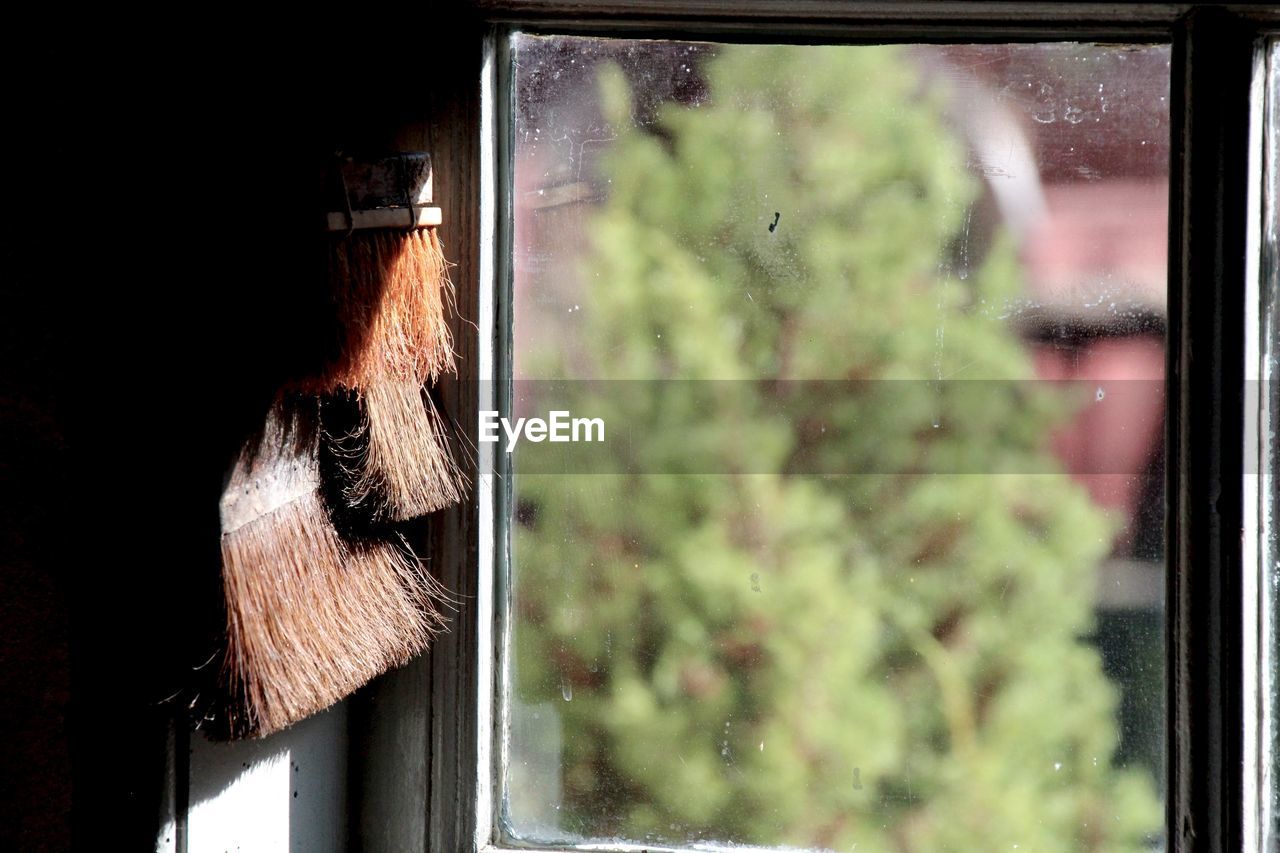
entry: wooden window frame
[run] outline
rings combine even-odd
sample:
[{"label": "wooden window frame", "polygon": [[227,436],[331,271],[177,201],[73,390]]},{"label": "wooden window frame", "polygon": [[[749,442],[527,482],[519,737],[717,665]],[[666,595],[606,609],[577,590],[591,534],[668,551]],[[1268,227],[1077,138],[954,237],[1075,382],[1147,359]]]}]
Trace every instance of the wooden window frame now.
[{"label": "wooden window frame", "polygon": [[[1280,28],[1280,11],[1273,7],[1203,4],[1036,2],[860,2],[856,0],[475,0],[456,4],[467,17],[466,61],[445,84],[434,80],[429,122],[447,129],[425,139],[453,186],[440,192],[445,201],[461,313],[477,322],[456,327],[465,379],[498,380],[460,383],[444,403],[459,424],[475,424],[478,409],[504,407],[510,393],[511,275],[510,120],[508,35],[513,31],[768,42],[941,42],[1056,41],[1166,42],[1172,45],[1166,456],[1167,845],[1173,851],[1262,849],[1262,761],[1259,746],[1260,675],[1275,653],[1258,642],[1259,613],[1266,610],[1258,567],[1260,526],[1256,492],[1240,485],[1262,457],[1255,421],[1268,404],[1250,382],[1262,353],[1260,307],[1267,293],[1261,243],[1263,38]],[[354,705],[351,835],[367,849],[498,852],[496,813],[502,685],[497,661],[505,630],[507,542],[501,521],[509,506],[499,459],[484,455],[472,502],[433,521],[429,559],[462,604],[428,657],[374,684]],[[405,139],[416,143],[425,131],[408,129]]]}]

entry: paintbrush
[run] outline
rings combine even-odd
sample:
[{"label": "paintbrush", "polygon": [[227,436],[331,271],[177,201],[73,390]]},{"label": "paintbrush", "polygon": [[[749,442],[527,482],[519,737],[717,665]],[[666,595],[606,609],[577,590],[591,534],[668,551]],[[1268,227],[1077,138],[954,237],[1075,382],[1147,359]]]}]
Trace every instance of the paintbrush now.
[{"label": "paintbrush", "polygon": [[228,726],[231,736],[266,735],[336,702],[384,670],[403,664],[426,648],[432,636],[445,626],[439,607],[448,603],[447,594],[424,570],[403,538],[390,530],[373,539],[343,536],[332,522],[323,494],[319,461],[318,401],[314,397],[282,395],[271,408],[260,433],[245,444],[233,467],[221,500],[223,582],[227,609],[227,648],[222,677],[232,700]]}]

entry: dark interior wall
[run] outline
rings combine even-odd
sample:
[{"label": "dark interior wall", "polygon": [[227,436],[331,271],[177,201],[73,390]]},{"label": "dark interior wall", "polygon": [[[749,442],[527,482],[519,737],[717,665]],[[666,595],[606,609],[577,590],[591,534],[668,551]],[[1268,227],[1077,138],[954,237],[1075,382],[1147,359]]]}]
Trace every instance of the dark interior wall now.
[{"label": "dark interior wall", "polygon": [[[475,49],[475,38],[450,41],[452,32],[477,32],[461,3],[422,4],[392,20],[308,22],[306,27],[267,27],[257,21],[205,21],[199,29],[162,34],[118,21],[79,32],[34,28],[9,33],[2,66],[10,86],[2,146],[6,179],[0,336],[0,797],[0,850],[99,848],[104,838],[117,838],[121,850],[153,845],[167,721],[196,707],[221,636],[217,500],[228,461],[279,385],[315,352],[315,331],[325,310],[316,287],[316,231],[320,167],[335,149],[385,148],[398,141],[397,129],[423,118],[424,95],[436,86],[422,68],[447,76],[454,65],[440,57]],[[474,60],[455,67],[475,80]]]},{"label": "dark interior wall", "polygon": [[[71,656],[69,613],[61,541],[75,536],[74,519],[68,511],[69,461],[65,383],[65,336],[58,332],[68,265],[50,263],[56,238],[43,234],[30,220],[45,215],[52,207],[48,200],[68,187],[54,168],[65,142],[58,130],[66,124],[54,99],[27,86],[7,88],[5,111],[14,131],[0,136],[5,167],[4,204],[0,204],[3,308],[0,312],[0,516],[0,810],[0,848],[18,850],[63,850],[71,843],[72,759],[70,744]],[[57,51],[44,44],[30,45],[24,60],[36,68],[56,59]],[[16,80],[22,64],[6,43],[3,64],[5,80]],[[65,235],[74,231],[69,222],[59,229]]]},{"label": "dark interior wall", "polygon": [[[70,841],[71,757],[67,735],[71,689],[67,602],[56,573],[58,519],[64,516],[66,438],[64,413],[56,390],[61,373],[52,318],[56,302],[49,287],[38,286],[43,246],[16,237],[21,218],[11,203],[0,206],[5,236],[2,242],[4,307],[0,312],[0,494],[0,766],[0,847],[7,849],[64,849]],[[18,90],[8,107],[24,117],[25,138],[6,143],[4,162],[11,164],[6,195],[12,200],[40,199],[39,175],[47,161],[36,153],[50,144],[52,135],[44,131],[54,110],[29,90]]]}]

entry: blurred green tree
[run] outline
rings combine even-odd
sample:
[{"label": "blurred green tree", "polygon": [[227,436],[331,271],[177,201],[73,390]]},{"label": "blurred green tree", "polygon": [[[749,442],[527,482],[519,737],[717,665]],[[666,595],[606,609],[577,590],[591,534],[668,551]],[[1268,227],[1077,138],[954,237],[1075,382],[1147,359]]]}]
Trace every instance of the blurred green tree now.
[{"label": "blurred green tree", "polygon": [[[666,106],[652,128],[635,127],[627,82],[613,66],[600,73],[601,102],[618,136],[604,166],[610,194],[591,220],[585,301],[571,344],[532,358],[531,375],[661,380],[732,380],[712,410],[698,382],[665,382],[657,394],[588,394],[572,406],[644,438],[625,449],[632,475],[517,476],[521,518],[515,538],[516,688],[521,700],[556,702],[563,724],[563,831],[579,835],[673,842],[710,841],[871,850],[1134,850],[1146,848],[1162,817],[1148,775],[1114,767],[1116,696],[1088,642],[1095,568],[1114,532],[1065,474],[982,474],[1019,458],[1050,470],[1043,439],[1065,410],[1011,382],[1003,393],[966,394],[941,378],[1027,379],[1029,357],[995,308],[1020,294],[1017,263],[1000,239],[974,264],[965,231],[981,186],[966,169],[966,150],[942,119],[942,95],[897,47],[725,47],[704,66],[711,99],[695,107]],[[826,398],[762,379],[909,380]],[[739,475],[681,473],[678,460],[690,445]],[[820,477],[799,473],[831,464],[857,475]],[[934,464],[973,474],[911,475]]]}]

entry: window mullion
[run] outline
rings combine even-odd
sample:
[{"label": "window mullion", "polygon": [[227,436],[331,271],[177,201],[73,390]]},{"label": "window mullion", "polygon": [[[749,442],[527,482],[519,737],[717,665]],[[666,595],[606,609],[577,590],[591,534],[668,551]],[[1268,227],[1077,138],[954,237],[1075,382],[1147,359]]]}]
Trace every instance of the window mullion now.
[{"label": "window mullion", "polygon": [[1241,607],[1245,391],[1244,342],[1250,81],[1254,32],[1222,9],[1193,11],[1176,25],[1173,58],[1173,120],[1170,230],[1168,483],[1169,589],[1169,838],[1171,850],[1242,850],[1243,737]]}]

